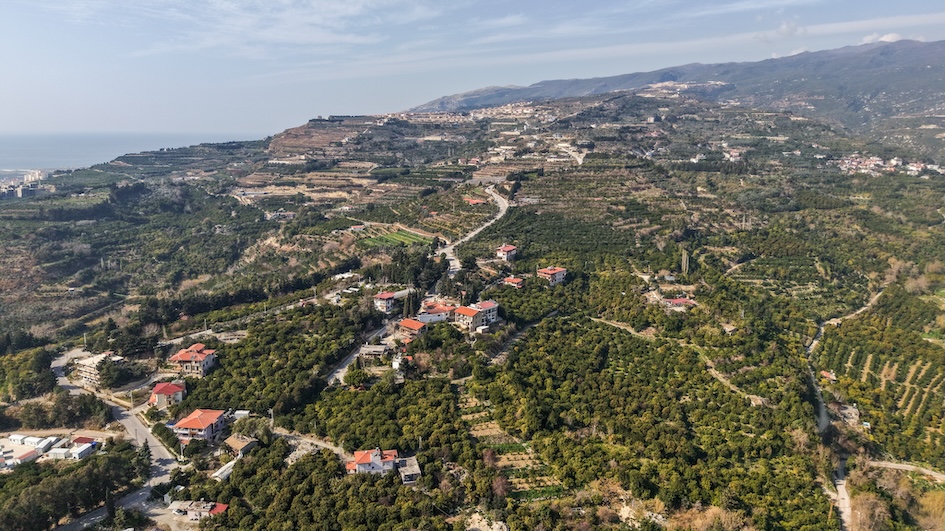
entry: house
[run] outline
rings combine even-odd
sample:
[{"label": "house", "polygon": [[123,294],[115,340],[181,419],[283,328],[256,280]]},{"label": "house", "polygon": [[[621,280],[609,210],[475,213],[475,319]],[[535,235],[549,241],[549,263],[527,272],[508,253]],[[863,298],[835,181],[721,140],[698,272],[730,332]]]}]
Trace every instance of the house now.
[{"label": "house", "polygon": [[176,383],[163,382],[155,385],[151,395],[147,403],[150,405],[159,409],[164,409],[170,406],[181,402],[185,396],[186,390],[184,385]]},{"label": "house", "polygon": [[510,286],[516,289],[522,289],[525,283],[524,279],[512,277],[508,277],[503,280],[503,285]]},{"label": "house", "polygon": [[185,516],[191,521],[198,521],[204,518],[225,512],[228,508],[228,505],[214,502],[206,502],[202,501],[175,501],[171,503],[170,508],[174,514]]},{"label": "house", "polygon": [[99,367],[102,362],[106,360],[111,363],[122,363],[124,358],[116,355],[111,351],[107,351],[101,354],[75,360],[75,373],[83,385],[94,387],[99,387],[100,383]]},{"label": "house", "polygon": [[415,483],[421,476],[421,471],[418,463],[416,457],[409,457],[398,460],[397,469],[403,484],[408,485]]},{"label": "house", "polygon": [[257,439],[239,434],[233,434],[223,442],[232,449],[236,453],[238,457],[242,457],[252,449],[258,445],[258,441]]},{"label": "house", "polygon": [[537,275],[549,282],[549,286],[554,286],[564,282],[567,273],[567,269],[559,267],[547,267],[537,270]]},{"label": "house", "polygon": [[835,383],[837,382],[837,378],[834,372],[830,371],[822,370],[820,373],[820,375],[831,383]]},{"label": "house", "polygon": [[676,308],[683,308],[687,307],[696,306],[697,304],[696,302],[688,298],[684,297],[677,297],[679,298],[664,299],[664,304],[669,307]]},{"label": "house", "polygon": [[185,349],[180,350],[169,359],[171,363],[177,365],[179,371],[181,375],[185,376],[204,377],[215,364],[215,350],[211,349],[207,349],[205,345],[201,343],[196,343]]},{"label": "house", "polygon": [[420,311],[416,317],[417,320],[426,323],[442,322],[452,320],[456,307],[435,302],[424,303]]},{"label": "house", "polygon": [[395,303],[395,293],[386,291],[377,294],[373,297],[375,308],[384,313],[389,313],[393,310]]},{"label": "house", "polygon": [[381,359],[388,352],[389,348],[386,344],[379,345],[363,345],[359,348],[358,357],[362,360],[370,360]]},{"label": "house", "polygon": [[496,255],[499,259],[509,262],[513,261],[517,253],[517,249],[514,245],[505,244],[497,248]]},{"label": "house", "polygon": [[372,450],[360,451],[354,451],[354,460],[345,464],[347,474],[364,473],[382,474],[395,469],[397,461],[398,455],[397,450],[382,450],[376,448]]},{"label": "house", "polygon": [[481,325],[489,325],[499,320],[498,313],[499,304],[491,300],[487,300],[471,305],[471,307],[480,311],[481,313]]},{"label": "house", "polygon": [[409,319],[403,319],[399,324],[399,330],[403,333],[411,337],[415,337],[421,335],[426,329],[426,324],[415,319],[407,318]]},{"label": "house", "polygon": [[220,410],[200,409],[196,409],[190,414],[179,421],[173,426],[173,430],[180,440],[188,441],[193,438],[210,440],[217,436],[222,430],[224,426],[224,412]]},{"label": "house", "polygon": [[473,307],[461,306],[454,311],[455,321],[460,327],[474,332],[478,327],[483,325],[483,313],[478,309]]},{"label": "house", "polygon": [[87,443],[80,446],[75,446],[69,450],[69,459],[78,460],[83,459],[95,451],[95,447],[92,443]]}]

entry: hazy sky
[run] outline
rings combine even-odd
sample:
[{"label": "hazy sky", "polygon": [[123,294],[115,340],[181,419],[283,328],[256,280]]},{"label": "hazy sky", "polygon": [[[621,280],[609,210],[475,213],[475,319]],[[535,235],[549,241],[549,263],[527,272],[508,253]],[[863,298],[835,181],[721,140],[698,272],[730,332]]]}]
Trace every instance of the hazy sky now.
[{"label": "hazy sky", "polygon": [[271,134],[302,123],[316,115],[397,112],[445,95],[493,85],[526,85],[548,79],[597,77],[652,70],[694,62],[754,61],[796,53],[902,38],[937,41],[945,38],[945,7],[941,0],[634,0],[623,1],[319,0],[2,0],[0,7],[0,133],[79,132],[231,132],[238,136]]}]

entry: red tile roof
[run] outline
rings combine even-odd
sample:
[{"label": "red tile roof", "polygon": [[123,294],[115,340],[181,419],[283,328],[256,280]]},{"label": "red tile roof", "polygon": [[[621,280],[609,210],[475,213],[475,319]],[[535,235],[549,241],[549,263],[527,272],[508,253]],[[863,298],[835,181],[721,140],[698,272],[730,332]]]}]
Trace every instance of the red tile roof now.
[{"label": "red tile roof", "polygon": [[225,412],[220,410],[200,409],[196,409],[190,414],[175,424],[175,428],[197,429],[201,430],[216,423],[222,416]]},{"label": "red tile roof", "polygon": [[215,350],[211,349],[206,349],[204,344],[200,343],[197,343],[185,349],[182,349],[172,356],[171,356],[170,361],[175,362],[180,362],[203,361],[208,356],[215,353]]},{"label": "red tile roof", "polygon": [[210,515],[215,515],[220,514],[224,512],[228,509],[228,504],[215,503],[213,507],[209,512]]},{"label": "red tile roof", "polygon": [[538,274],[543,275],[554,275],[554,274],[568,271],[564,268],[558,267],[547,267],[538,270]]},{"label": "red tile roof", "polygon": [[393,292],[382,292],[377,294],[373,297],[376,299],[386,300],[395,298],[395,293]]},{"label": "red tile roof", "polygon": [[401,320],[400,326],[414,331],[419,331],[425,327],[425,323],[418,321],[414,319],[408,319]]},{"label": "red tile roof", "polygon": [[456,309],[455,313],[461,315],[468,317],[473,317],[478,314],[480,310],[475,309],[470,307],[462,306]]},{"label": "red tile roof", "polygon": [[72,441],[74,445],[80,445],[87,444],[95,442],[93,438],[82,436],[78,436],[80,437],[77,437]]},{"label": "red tile roof", "polygon": [[182,386],[174,383],[162,382],[164,383],[159,383],[153,388],[152,393],[156,395],[172,395],[176,393],[185,391],[185,388]]},{"label": "red tile roof", "polygon": [[372,449],[374,450],[358,451],[354,451],[354,464],[368,464],[372,462],[375,455],[380,458],[381,462],[395,460],[398,456],[398,450],[384,450]]},{"label": "red tile roof", "polygon": [[507,244],[500,246],[497,250],[501,252],[505,252],[514,251],[517,249],[515,246]]},{"label": "red tile roof", "polygon": [[672,299],[667,299],[666,302],[670,304],[677,305],[696,305],[696,302],[687,298],[676,298]]},{"label": "red tile roof", "polygon": [[498,307],[497,303],[491,300],[487,300],[485,301],[481,301],[475,305],[481,310],[489,310],[493,308]]}]

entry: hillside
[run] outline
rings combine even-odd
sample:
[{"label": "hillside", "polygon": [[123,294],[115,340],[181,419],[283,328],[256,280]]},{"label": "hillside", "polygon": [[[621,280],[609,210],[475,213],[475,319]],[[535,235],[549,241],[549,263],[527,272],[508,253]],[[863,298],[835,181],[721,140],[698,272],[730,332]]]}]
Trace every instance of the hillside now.
[{"label": "hillside", "polygon": [[[231,508],[203,525],[223,529],[384,528],[455,529],[481,519],[504,522],[513,530],[566,528],[785,529],[837,529],[840,457],[850,456],[849,495],[887,528],[933,528],[943,489],[920,475],[875,468],[870,461],[896,459],[940,470],[945,433],[940,412],[945,371],[940,356],[944,277],[942,205],[928,198],[945,196],[944,168],[832,124],[796,114],[707,101],[663,84],[645,89],[486,107],[474,111],[318,118],[262,141],[205,145],[123,156],[105,165],[52,175],[34,197],[0,199],[0,244],[5,258],[0,295],[1,420],[10,423],[52,384],[49,359],[70,347],[117,351],[135,366],[171,370],[165,357],[198,340],[216,352],[217,366],[203,378],[187,378],[183,402],[145,415],[160,427],[198,408],[248,410],[258,417],[231,427],[257,436],[261,446],[236,464],[226,482],[208,477],[225,460],[199,443],[184,452],[193,464],[173,476],[187,500],[219,500]],[[415,337],[397,324],[434,300],[458,306],[494,300],[500,319],[478,330],[432,321]],[[416,458],[422,476],[412,488],[395,475],[346,474],[343,459],[358,450],[391,449]],[[460,271],[451,271],[444,242],[456,242],[504,210],[505,214],[457,248]],[[367,342],[387,342],[387,353],[345,362]],[[380,312],[374,294],[401,293],[390,314]],[[550,267],[566,268],[563,282],[552,286],[538,271]],[[516,246],[514,261],[496,257],[501,245]],[[318,453],[304,441],[330,445]]]},{"label": "hillside", "polygon": [[933,42],[900,41],[893,43],[878,43],[818,52],[806,52],[787,57],[747,63],[693,64],[603,78],[542,81],[526,87],[492,87],[441,98],[414,108],[411,112],[459,112],[523,101],[534,101],[638,90],[660,84],[664,89],[713,101],[727,101],[753,107],[789,111],[838,123],[853,131],[928,154],[941,161],[945,155],[941,148],[942,116],[945,112],[945,71],[940,61],[945,54],[945,41]]}]

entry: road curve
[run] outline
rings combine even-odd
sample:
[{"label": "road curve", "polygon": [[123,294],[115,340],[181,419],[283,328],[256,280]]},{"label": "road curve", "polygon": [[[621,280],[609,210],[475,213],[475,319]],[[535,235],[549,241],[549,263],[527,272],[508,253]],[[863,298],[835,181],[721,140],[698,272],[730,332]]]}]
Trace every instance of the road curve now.
[{"label": "road curve", "polygon": [[484,189],[496,202],[499,207],[499,211],[497,215],[464,236],[460,239],[443,248],[440,252],[446,255],[449,265],[449,276],[453,277],[461,268],[460,260],[456,257],[455,250],[457,246],[468,241],[476,236],[483,230],[502,218],[507,213],[509,206],[508,201],[499,194],[494,191],[494,185]]}]

